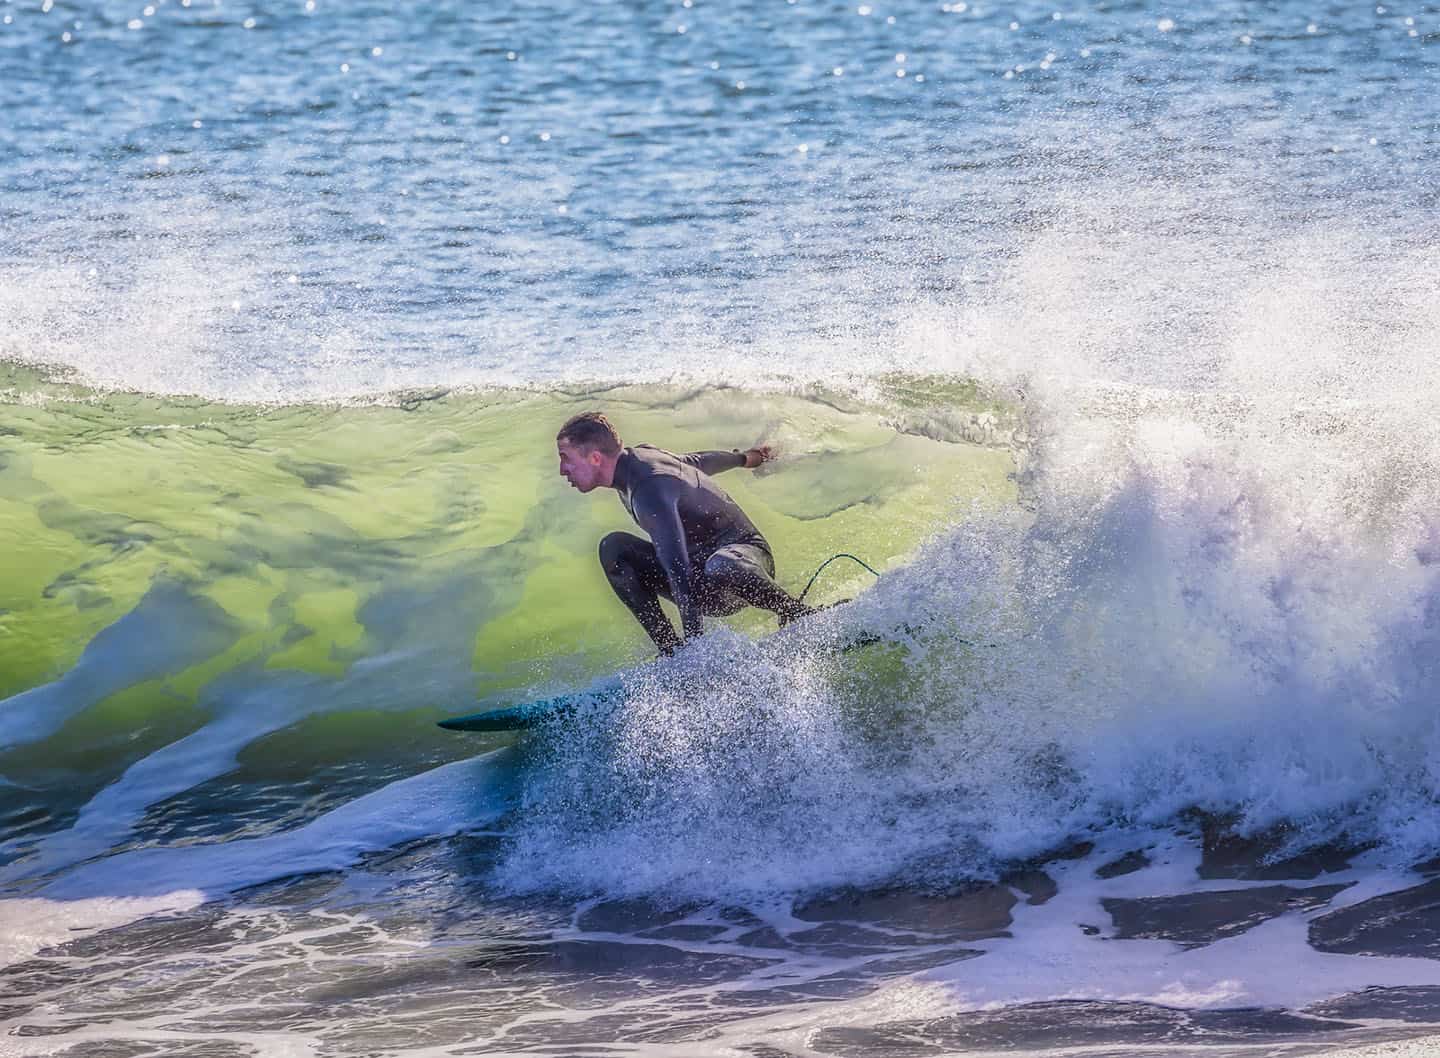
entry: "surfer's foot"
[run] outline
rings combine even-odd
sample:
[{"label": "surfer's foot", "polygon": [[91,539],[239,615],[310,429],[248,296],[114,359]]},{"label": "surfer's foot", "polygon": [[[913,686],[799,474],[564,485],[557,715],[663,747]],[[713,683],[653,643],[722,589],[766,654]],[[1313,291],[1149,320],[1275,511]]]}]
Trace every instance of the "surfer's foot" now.
[{"label": "surfer's foot", "polygon": [[850,601],[849,599],[842,599],[831,603],[816,607],[811,607],[798,604],[798,609],[789,613],[777,615],[779,627],[784,627],[796,620],[836,607]]},{"label": "surfer's foot", "polygon": [[802,605],[797,605],[797,608],[783,613],[777,613],[778,626],[782,628],[796,620],[810,615],[818,611],[817,609]]}]

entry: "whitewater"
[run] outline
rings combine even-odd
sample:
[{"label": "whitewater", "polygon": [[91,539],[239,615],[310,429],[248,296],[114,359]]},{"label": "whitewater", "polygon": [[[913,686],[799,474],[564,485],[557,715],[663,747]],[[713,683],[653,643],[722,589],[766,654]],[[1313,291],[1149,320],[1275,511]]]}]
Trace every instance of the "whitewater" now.
[{"label": "whitewater", "polygon": [[[49,1],[0,7],[0,74],[9,86],[0,157],[0,1054],[97,1055],[1363,1055],[1440,1053],[1440,425],[1436,5],[832,4],[811,0],[497,5],[155,0]],[[779,581],[794,593],[836,552],[860,555],[819,575],[814,600],[853,599],[775,635],[770,615],[744,612],[659,663],[598,570],[597,541],[630,523],[613,496],[576,496],[556,473],[555,429],[585,409],[604,409],[627,439],[682,451],[773,444],[776,462],[719,479],[775,546]],[[524,736],[443,732],[439,718],[585,688],[613,676],[624,686],[619,709],[582,709]]]}]

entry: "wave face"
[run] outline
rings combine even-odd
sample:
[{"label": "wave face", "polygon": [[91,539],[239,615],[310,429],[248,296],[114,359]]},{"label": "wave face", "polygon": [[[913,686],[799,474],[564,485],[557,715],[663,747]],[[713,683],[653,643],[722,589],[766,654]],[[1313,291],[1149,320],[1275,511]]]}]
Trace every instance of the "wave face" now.
[{"label": "wave face", "polygon": [[[260,408],[30,386],[28,399],[6,405],[3,530],[25,546],[9,551],[5,596],[3,755],[11,876],[36,877],[88,855],[146,845],[253,837],[309,820],[386,782],[475,751],[476,743],[436,731],[430,722],[503,694],[520,700],[578,684],[644,656],[643,637],[617,606],[594,557],[599,537],[628,521],[612,496],[578,498],[554,470],[553,434],[565,417],[601,399],[632,437],[651,437],[684,450],[768,438],[786,450],[783,474],[730,474],[726,482],[776,546],[783,581],[796,591],[827,554],[857,546],[882,567],[902,557],[942,520],[957,493],[989,493],[994,504],[1014,495],[1005,450],[937,440],[887,427],[875,411],[794,397],[634,388],[595,395],[511,392],[435,394],[383,406]],[[753,614],[739,624],[753,633],[767,626]],[[816,597],[844,584],[833,572]]]}]

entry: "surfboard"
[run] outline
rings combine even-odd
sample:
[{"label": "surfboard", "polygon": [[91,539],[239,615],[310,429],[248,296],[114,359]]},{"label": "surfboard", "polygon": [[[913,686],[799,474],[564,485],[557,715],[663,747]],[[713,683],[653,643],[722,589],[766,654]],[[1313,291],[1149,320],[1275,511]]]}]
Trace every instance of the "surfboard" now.
[{"label": "surfboard", "polygon": [[613,708],[622,700],[622,690],[619,680],[611,677],[589,690],[537,700],[438,721],[438,726],[449,730],[491,732],[525,730],[572,713],[586,703],[597,709]]},{"label": "surfboard", "polygon": [[[623,684],[619,675],[612,675],[598,681],[585,690],[531,701],[437,721],[439,727],[449,730],[475,732],[497,732],[527,730],[586,709],[604,714],[623,702]],[[843,653],[880,642],[886,638],[875,634],[861,633],[835,649]],[[782,630],[771,635],[784,634]]]}]

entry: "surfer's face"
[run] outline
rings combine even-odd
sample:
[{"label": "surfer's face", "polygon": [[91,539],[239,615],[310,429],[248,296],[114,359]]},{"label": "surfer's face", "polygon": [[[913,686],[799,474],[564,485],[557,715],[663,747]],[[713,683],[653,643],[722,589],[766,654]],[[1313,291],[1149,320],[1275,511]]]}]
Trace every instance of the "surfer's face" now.
[{"label": "surfer's face", "polygon": [[574,488],[583,493],[587,493],[602,484],[601,471],[604,461],[603,456],[597,449],[578,447],[561,440],[557,445],[560,473]]}]

